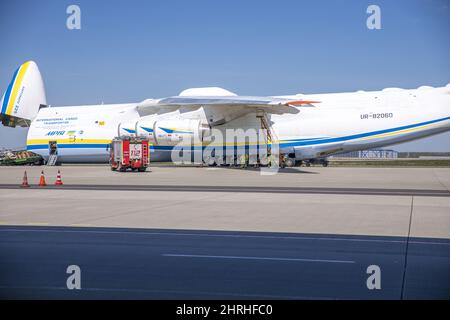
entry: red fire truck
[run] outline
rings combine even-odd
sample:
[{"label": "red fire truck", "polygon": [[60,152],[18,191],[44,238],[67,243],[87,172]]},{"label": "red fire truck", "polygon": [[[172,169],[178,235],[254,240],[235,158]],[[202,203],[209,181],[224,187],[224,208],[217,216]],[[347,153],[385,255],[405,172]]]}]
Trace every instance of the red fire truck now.
[{"label": "red fire truck", "polygon": [[129,169],[142,172],[146,171],[149,164],[150,158],[149,140],[147,138],[135,137],[120,137],[112,140],[110,152],[110,160],[111,170],[125,171]]}]

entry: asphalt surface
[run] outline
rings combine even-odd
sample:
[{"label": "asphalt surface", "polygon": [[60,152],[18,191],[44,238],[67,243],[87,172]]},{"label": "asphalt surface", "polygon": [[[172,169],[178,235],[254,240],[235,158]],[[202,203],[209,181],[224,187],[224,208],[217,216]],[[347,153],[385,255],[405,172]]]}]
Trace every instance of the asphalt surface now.
[{"label": "asphalt surface", "polygon": [[[44,227],[4,226],[0,228],[0,299],[47,298],[80,299],[84,298],[191,299],[280,299],[363,299],[408,299],[427,298],[450,299],[450,240],[418,238],[377,236],[323,235],[283,233],[199,231],[144,229]],[[68,290],[66,286],[67,275],[66,270],[69,265],[78,265],[81,269],[81,290]],[[369,290],[365,284],[369,276],[366,272],[369,265],[379,265],[381,272],[381,290]]]},{"label": "asphalt surface", "polygon": [[[53,190],[57,189],[66,190],[92,190],[115,191],[153,191],[196,192],[220,192],[243,193],[270,193],[293,194],[331,194],[354,195],[373,195],[396,196],[418,196],[441,197],[450,197],[450,190],[435,190],[403,189],[357,188],[336,188],[314,187],[277,187],[265,186],[261,187],[255,186],[210,186],[178,185],[116,185],[94,184],[72,184],[70,185],[49,185],[41,187],[34,185],[28,188],[45,190],[46,189]],[[0,189],[21,189],[23,186],[16,184],[0,184]]]}]

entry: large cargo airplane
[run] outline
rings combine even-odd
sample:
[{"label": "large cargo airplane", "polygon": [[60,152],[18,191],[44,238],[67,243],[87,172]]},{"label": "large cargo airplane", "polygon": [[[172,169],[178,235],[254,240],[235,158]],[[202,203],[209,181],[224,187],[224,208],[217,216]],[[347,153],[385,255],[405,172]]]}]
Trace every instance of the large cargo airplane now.
[{"label": "large cargo airplane", "polygon": [[[238,148],[240,144],[234,139],[221,141],[210,138],[213,132],[224,132],[229,129],[241,129],[239,134],[244,134],[249,129],[266,129],[266,140],[245,140],[243,146],[260,145],[262,141],[269,145],[278,144],[279,151],[290,165],[298,161],[313,159],[343,152],[387,146],[422,138],[450,130],[450,84],[437,88],[425,86],[410,90],[392,88],[371,92],[361,91],[345,93],[315,94],[298,94],[287,96],[239,96],[222,88],[196,88],[184,90],[177,96],[159,99],[148,99],[141,102],[124,104],[51,107],[47,105],[43,81],[37,65],[29,60],[17,69],[1,101],[1,120],[3,125],[29,127],[27,139],[27,149],[39,154],[47,161],[51,154],[57,154],[57,162],[108,162],[111,139],[118,136],[147,136],[152,143],[152,161],[173,161],[173,150],[181,145],[194,152],[204,149],[208,142],[215,141],[215,146],[221,149]],[[204,161],[211,165],[223,163],[225,155],[220,152],[212,152]]]}]

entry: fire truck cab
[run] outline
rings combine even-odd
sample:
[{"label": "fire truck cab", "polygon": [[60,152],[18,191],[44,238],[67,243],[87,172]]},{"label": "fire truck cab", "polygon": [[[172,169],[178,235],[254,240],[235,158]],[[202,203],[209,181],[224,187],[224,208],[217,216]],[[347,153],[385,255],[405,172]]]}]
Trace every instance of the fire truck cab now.
[{"label": "fire truck cab", "polygon": [[144,137],[119,137],[112,140],[110,151],[110,160],[111,170],[116,171],[116,170],[124,172],[128,169],[135,171],[145,172],[150,162],[150,155],[149,140]]}]

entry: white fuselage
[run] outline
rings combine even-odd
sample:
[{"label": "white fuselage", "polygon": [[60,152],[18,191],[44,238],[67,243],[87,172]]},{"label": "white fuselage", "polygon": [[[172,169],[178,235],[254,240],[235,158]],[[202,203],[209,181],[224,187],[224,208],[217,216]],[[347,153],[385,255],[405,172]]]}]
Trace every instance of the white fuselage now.
[{"label": "white fuselage", "polygon": [[[424,87],[413,90],[391,89],[375,92],[363,92],[286,96],[293,99],[301,99],[319,101],[314,107],[299,108],[300,112],[296,114],[270,115],[270,121],[279,141],[281,152],[295,155],[295,159],[310,159],[329,155],[335,153],[356,150],[361,150],[391,145],[420,138],[450,130],[450,86],[439,88]],[[32,122],[27,136],[27,148],[41,155],[47,160],[49,153],[49,142],[56,141],[58,146],[58,162],[107,162],[109,158],[109,146],[112,139],[117,136],[119,125],[128,122],[135,122],[143,118],[136,109],[137,104],[121,104],[119,105],[105,105],[43,108]],[[207,121],[202,108],[186,112],[176,110],[166,113],[156,113],[148,117],[165,120],[176,119],[198,119]],[[170,161],[172,145],[154,144],[151,157],[153,161]]]}]

